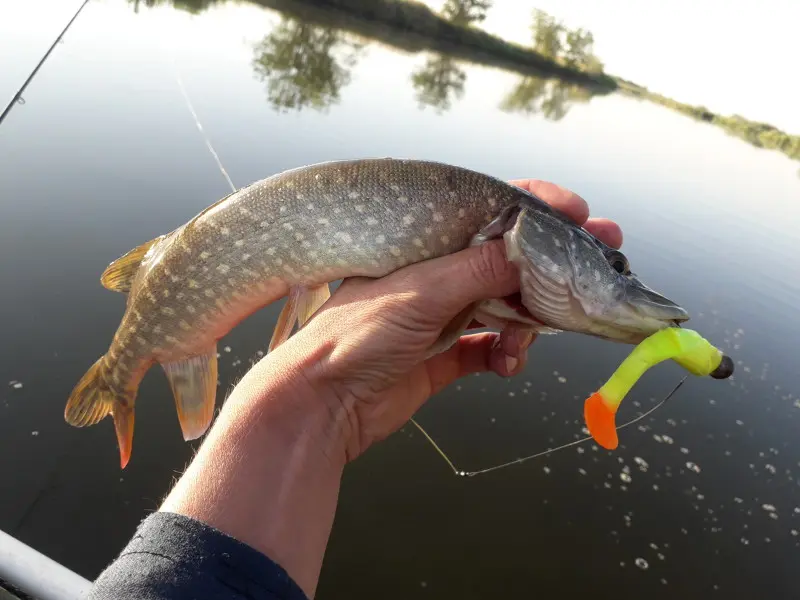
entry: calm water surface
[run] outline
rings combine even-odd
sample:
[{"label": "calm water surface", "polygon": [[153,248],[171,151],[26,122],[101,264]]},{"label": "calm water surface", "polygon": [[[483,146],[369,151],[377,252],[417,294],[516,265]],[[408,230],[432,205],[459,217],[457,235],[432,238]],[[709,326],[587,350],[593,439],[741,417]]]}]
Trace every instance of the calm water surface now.
[{"label": "calm water surface", "polygon": [[[419,157],[451,162],[506,178],[532,177],[556,181],[587,197],[594,213],[619,220],[626,235],[624,248],[642,278],[693,312],[692,326],[735,357],[738,372],[730,381],[691,379],[665,407],[621,433],[621,448],[610,453],[588,443],[513,467],[470,478],[456,478],[424,438],[410,425],[348,468],[318,598],[486,598],[507,597],[788,598],[800,595],[796,576],[800,523],[800,384],[797,377],[800,193],[798,164],[659,107],[616,96],[595,96],[569,86],[421,52],[408,52],[350,33],[294,19],[252,3],[220,4],[194,16],[173,6],[107,0],[90,4],[0,129],[0,527],[92,579],[116,555],[144,516],[155,509],[198,445],[183,443],[165,377],[153,368],[140,388],[133,460],[121,473],[111,420],[86,430],[71,429],[62,418],[65,400],[80,375],[105,351],[123,311],[124,298],[101,288],[98,276],[109,262],[137,244],[173,229],[228,191],[185,102],[178,76],[235,186],[293,167],[324,160],[373,156]],[[430,400],[417,418],[462,470],[481,469],[582,437],[582,400],[611,373],[630,348],[568,334],[537,341],[526,373],[509,381],[490,375],[470,377]],[[267,345],[279,305],[258,313],[220,342],[222,392],[227,391]],[[9,98],[50,42],[47,35],[16,33],[4,24],[0,69],[0,93]],[[661,365],[641,381],[623,405],[623,419],[648,409],[676,383],[682,372],[674,365]]]}]

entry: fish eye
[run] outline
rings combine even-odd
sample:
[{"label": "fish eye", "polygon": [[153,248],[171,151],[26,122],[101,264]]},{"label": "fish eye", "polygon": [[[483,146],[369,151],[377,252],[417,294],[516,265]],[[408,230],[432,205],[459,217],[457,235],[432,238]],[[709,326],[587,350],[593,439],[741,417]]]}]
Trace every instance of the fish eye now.
[{"label": "fish eye", "polygon": [[621,274],[627,274],[630,272],[630,268],[629,263],[626,257],[621,252],[615,251],[611,253],[607,258],[610,265],[615,271]]}]

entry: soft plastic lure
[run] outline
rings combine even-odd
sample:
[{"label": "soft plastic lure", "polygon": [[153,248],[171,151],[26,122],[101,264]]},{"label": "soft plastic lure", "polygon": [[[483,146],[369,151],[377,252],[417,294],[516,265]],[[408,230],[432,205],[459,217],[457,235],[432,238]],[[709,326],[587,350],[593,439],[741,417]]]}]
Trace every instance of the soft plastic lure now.
[{"label": "soft plastic lure", "polygon": [[733,374],[734,362],[694,330],[679,328],[667,328],[654,333],[635,347],[604,385],[585,401],[584,414],[587,427],[593,439],[601,446],[607,449],[614,449],[619,445],[615,417],[619,406],[626,395],[644,373],[653,366],[671,358],[692,374],[699,376],[708,375],[717,379],[724,379]]}]

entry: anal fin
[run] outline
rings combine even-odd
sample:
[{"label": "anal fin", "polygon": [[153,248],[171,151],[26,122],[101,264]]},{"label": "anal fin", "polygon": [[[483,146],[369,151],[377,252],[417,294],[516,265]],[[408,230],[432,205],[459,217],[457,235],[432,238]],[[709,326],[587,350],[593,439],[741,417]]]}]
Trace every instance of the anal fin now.
[{"label": "anal fin", "polygon": [[206,353],[181,360],[162,364],[170,384],[175,399],[176,407],[184,439],[188,441],[202,436],[207,430],[213,417],[217,385],[217,362],[215,345]]}]

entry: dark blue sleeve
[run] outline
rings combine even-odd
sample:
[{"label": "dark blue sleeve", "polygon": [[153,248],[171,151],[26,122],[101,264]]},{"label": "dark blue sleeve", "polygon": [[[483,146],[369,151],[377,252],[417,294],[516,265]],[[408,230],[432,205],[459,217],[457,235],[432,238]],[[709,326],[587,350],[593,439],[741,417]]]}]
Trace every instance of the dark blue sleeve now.
[{"label": "dark blue sleeve", "polygon": [[201,522],[173,513],[156,512],[142,521],[133,537],[117,559],[102,572],[93,585],[87,600],[190,600],[308,600],[304,593],[280,566],[253,548]]}]

